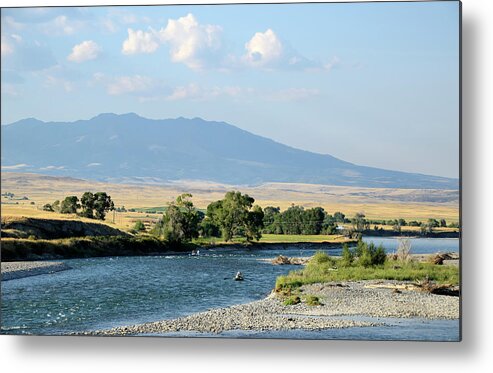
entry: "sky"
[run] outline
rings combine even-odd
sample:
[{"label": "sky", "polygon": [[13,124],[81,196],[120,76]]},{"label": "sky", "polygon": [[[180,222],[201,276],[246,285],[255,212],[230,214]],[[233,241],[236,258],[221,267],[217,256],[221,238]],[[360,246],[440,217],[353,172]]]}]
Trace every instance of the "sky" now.
[{"label": "sky", "polygon": [[91,118],[101,113],[135,113],[148,118],[200,117],[207,120],[224,121],[251,132],[297,148],[334,156],[357,164],[396,170],[451,177],[459,177],[459,3],[453,2],[246,5],[53,8],[3,8],[1,15],[1,125],[32,117],[45,121],[72,121]]}]

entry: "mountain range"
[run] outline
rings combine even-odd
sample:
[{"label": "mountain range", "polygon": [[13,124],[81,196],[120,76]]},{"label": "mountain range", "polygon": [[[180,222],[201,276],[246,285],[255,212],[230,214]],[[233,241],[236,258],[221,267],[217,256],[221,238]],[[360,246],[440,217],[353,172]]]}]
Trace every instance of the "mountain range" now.
[{"label": "mountain range", "polygon": [[132,182],[159,183],[172,180],[204,180],[232,184],[255,185],[267,182],[289,182],[346,186],[436,189],[458,189],[458,179],[387,170],[353,164],[329,155],[300,150],[251,133],[224,122],[206,121],[199,118],[188,119],[183,118],[156,120],[144,118],[133,113],[119,115],[107,113],[99,115],[91,119],[72,122],[45,122],[32,118],[22,120],[2,127],[2,171],[32,172],[116,182]]}]

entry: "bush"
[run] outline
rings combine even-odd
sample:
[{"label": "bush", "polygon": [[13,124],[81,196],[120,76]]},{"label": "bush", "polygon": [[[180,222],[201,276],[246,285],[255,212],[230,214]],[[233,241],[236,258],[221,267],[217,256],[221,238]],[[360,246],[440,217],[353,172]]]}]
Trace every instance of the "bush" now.
[{"label": "bush", "polygon": [[298,304],[302,301],[301,300],[299,296],[290,296],[284,301],[284,305],[293,305]]},{"label": "bush", "polygon": [[408,239],[400,239],[399,242],[397,249],[397,259],[406,262],[410,260],[411,258],[411,254],[410,256],[411,250],[411,241]]},{"label": "bush", "polygon": [[44,211],[54,212],[54,210],[51,204],[48,203],[46,204],[42,207],[43,212]]},{"label": "bush", "polygon": [[146,231],[145,225],[144,224],[141,220],[137,220],[133,228],[133,230],[137,232],[141,232]]},{"label": "bush", "polygon": [[313,263],[318,264],[329,263],[333,262],[329,255],[322,251],[317,251],[311,260]]},{"label": "bush", "polygon": [[367,244],[359,240],[357,248],[357,253],[361,253],[358,256],[358,265],[365,267],[381,265],[385,263],[387,257],[384,249],[382,245],[376,247],[374,243]]},{"label": "bush", "polygon": [[352,251],[349,248],[347,244],[345,244],[343,245],[342,256],[342,265],[345,267],[347,267],[351,266],[354,260],[354,255]]},{"label": "bush", "polygon": [[307,297],[306,295],[306,304],[310,306],[318,306],[322,305],[319,298],[316,296],[312,295],[308,295]]}]

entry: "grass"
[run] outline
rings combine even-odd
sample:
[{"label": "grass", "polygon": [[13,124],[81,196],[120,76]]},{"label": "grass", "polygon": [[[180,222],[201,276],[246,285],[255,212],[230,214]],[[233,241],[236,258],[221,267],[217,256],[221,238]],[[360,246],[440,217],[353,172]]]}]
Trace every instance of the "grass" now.
[{"label": "grass", "polygon": [[47,240],[41,239],[20,239],[2,238],[2,260],[7,261],[24,260],[86,258],[93,257],[120,256],[130,256],[151,255],[173,251],[188,251],[192,249],[193,245],[183,245],[179,247],[173,247],[163,240],[148,236],[127,237],[117,236],[101,236],[99,237],[83,237]]},{"label": "grass", "polygon": [[[61,200],[64,196],[71,195],[81,196],[85,191],[106,191],[112,198],[116,206],[124,206],[128,209],[133,208],[154,210],[159,206],[165,206],[183,192],[192,190],[194,203],[198,208],[205,209],[209,203],[221,199],[227,191],[237,189],[252,196],[261,207],[278,206],[283,210],[290,207],[292,203],[308,208],[320,206],[330,213],[341,211],[350,217],[359,212],[364,212],[367,218],[376,220],[402,218],[409,220],[425,221],[429,218],[445,219],[449,222],[456,222],[458,218],[458,196],[456,191],[427,191],[412,189],[400,189],[341,187],[322,185],[286,183],[269,183],[259,186],[233,186],[215,183],[194,181],[174,183],[166,185],[144,185],[116,184],[57,177],[46,177],[42,175],[2,172],[2,192],[12,192],[20,196],[28,196],[29,201],[18,201],[19,205],[2,205],[2,214],[8,213],[9,209],[24,206],[31,206],[31,211],[41,207],[46,203],[51,203],[56,199]],[[440,196],[449,196],[447,202],[417,202],[425,193]],[[117,216],[116,224],[126,225],[125,212]],[[30,205],[31,200],[35,202],[34,206]],[[130,221],[129,226],[133,225]]]},{"label": "grass", "polygon": [[[354,242],[353,241],[341,235],[287,235],[267,234],[263,234],[261,239],[258,242],[261,243],[318,243],[326,242],[335,243]],[[213,237],[201,238],[193,239],[193,243],[197,245],[209,246],[214,245],[224,245],[249,244],[245,238],[235,238],[231,241],[226,242],[221,238]],[[257,241],[252,242],[257,244]]]},{"label": "grass", "polygon": [[341,235],[289,235],[267,234],[263,234],[260,240],[261,243],[296,243],[301,242],[305,243],[328,242],[339,242],[343,243],[348,241],[348,239]]},{"label": "grass", "polygon": [[340,258],[330,257],[323,253],[319,254],[317,253],[304,269],[290,272],[288,275],[278,277],[276,281],[276,291],[283,293],[288,293],[306,284],[343,281],[377,280],[375,279],[406,281],[423,281],[427,279],[435,282],[439,284],[446,284],[457,285],[459,282],[459,271],[458,267],[452,266],[435,265],[430,263],[418,262],[400,262],[387,260],[383,265],[367,267],[359,266],[357,262],[349,266],[343,266]]},{"label": "grass", "polygon": [[294,295],[286,298],[283,303],[285,304],[283,305],[293,305],[301,303],[301,300],[299,296],[295,295]]},{"label": "grass", "polygon": [[319,297],[312,295],[307,295],[305,301],[306,304],[310,306],[319,306],[323,304],[320,301]]}]

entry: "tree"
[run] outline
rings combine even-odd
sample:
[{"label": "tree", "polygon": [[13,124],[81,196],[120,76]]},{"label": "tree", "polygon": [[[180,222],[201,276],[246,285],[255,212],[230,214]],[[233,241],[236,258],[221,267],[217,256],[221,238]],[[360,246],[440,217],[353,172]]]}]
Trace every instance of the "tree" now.
[{"label": "tree", "polygon": [[106,213],[114,209],[114,204],[110,196],[103,192],[99,192],[94,194],[94,200],[93,204],[94,214],[95,218],[101,220],[105,220]]},{"label": "tree", "polygon": [[191,201],[192,195],[187,193],[177,197],[175,202],[170,202],[161,220],[159,221],[154,229],[154,233],[162,237],[169,242],[173,244],[179,245],[183,242],[187,242],[194,238],[198,237],[199,233],[199,224],[201,219],[201,215],[196,209]]},{"label": "tree", "polygon": [[258,241],[261,237],[262,234],[261,231],[264,225],[263,224],[264,213],[259,205],[254,205],[252,210],[247,213],[247,218],[245,226],[245,236],[247,239],[247,241],[251,241],[254,239]]},{"label": "tree", "polygon": [[263,224],[264,228],[264,233],[273,234],[278,234],[282,233],[282,229],[280,226],[280,208],[276,207],[268,206],[263,210],[264,214]]},{"label": "tree", "polygon": [[145,225],[144,224],[141,220],[137,220],[135,223],[133,230],[137,232],[141,232],[146,231]]},{"label": "tree", "polygon": [[261,207],[253,207],[254,199],[246,194],[242,195],[241,192],[232,191],[227,193],[223,199],[212,203],[208,206],[206,216],[215,224],[220,227],[224,240],[229,241],[234,237],[245,237],[249,240],[256,239],[260,239],[264,215]]},{"label": "tree", "polygon": [[346,244],[343,245],[342,254],[342,262],[343,266],[347,267],[351,266],[354,260],[354,253],[351,251],[346,242]]},{"label": "tree", "polygon": [[336,222],[341,223],[345,223],[346,221],[345,214],[344,214],[341,212],[335,212],[334,214],[334,218]]},{"label": "tree", "polygon": [[81,207],[79,203],[79,200],[77,196],[68,196],[63,200],[61,204],[60,211],[61,213],[66,214],[77,213],[77,209]]},{"label": "tree", "polygon": [[51,204],[48,203],[46,204],[42,207],[43,212],[44,211],[54,212],[54,210]]},{"label": "tree", "polygon": [[61,209],[60,202],[59,200],[55,200],[51,205],[52,209],[56,212],[60,212]]},{"label": "tree", "polygon": [[81,214],[83,217],[90,218],[94,218],[94,214],[93,212],[94,208],[95,198],[94,194],[90,192],[86,192],[82,195],[81,200],[81,204],[82,210]]},{"label": "tree", "polygon": [[364,231],[365,229],[369,229],[369,224],[365,218],[365,215],[362,213],[356,213],[352,220],[353,227],[355,231],[360,232]]},{"label": "tree", "polygon": [[441,219],[440,222],[440,227],[447,227],[447,224],[445,219]]}]

